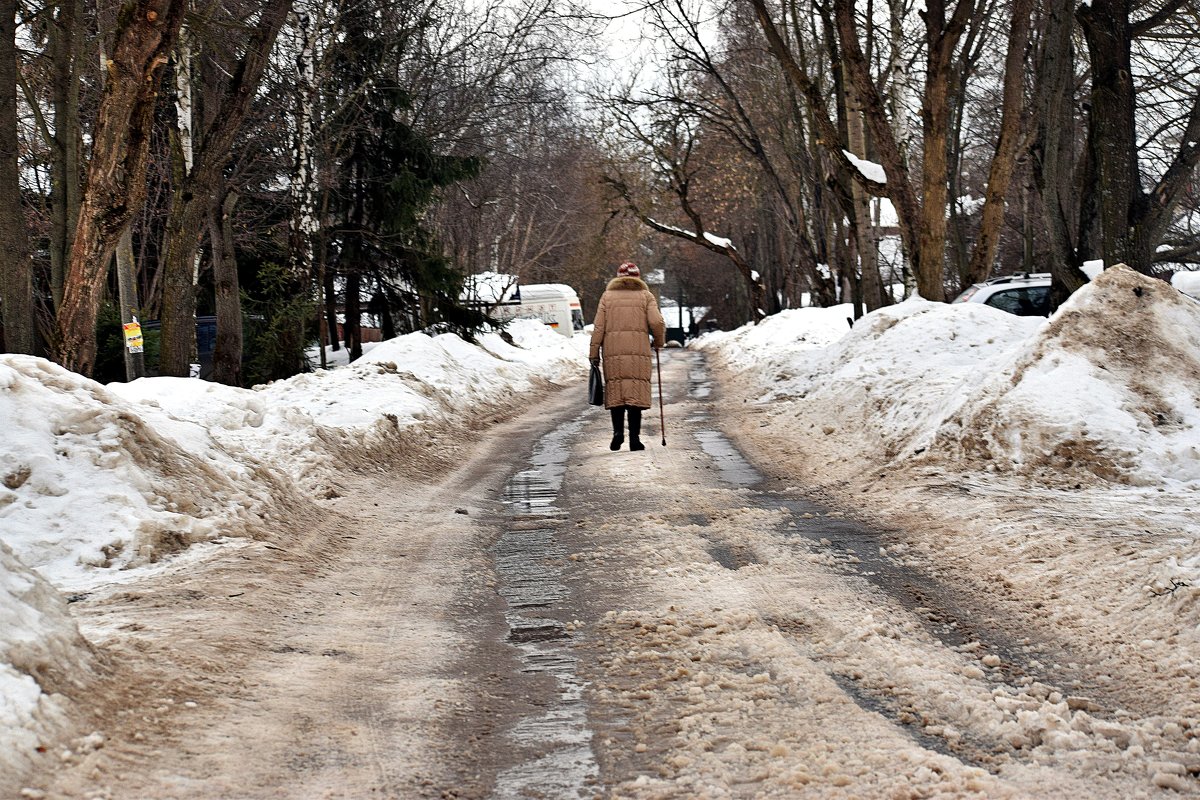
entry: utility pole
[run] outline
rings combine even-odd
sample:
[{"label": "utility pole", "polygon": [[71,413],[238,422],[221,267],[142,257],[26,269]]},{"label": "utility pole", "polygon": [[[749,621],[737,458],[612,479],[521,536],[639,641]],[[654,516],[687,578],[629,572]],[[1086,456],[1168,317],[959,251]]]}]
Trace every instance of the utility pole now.
[{"label": "utility pole", "polygon": [[140,324],[137,316],[139,305],[132,242],[132,224],[125,226],[117,244],[116,257],[120,310],[123,329],[123,349],[127,382],[145,376],[144,347]]}]

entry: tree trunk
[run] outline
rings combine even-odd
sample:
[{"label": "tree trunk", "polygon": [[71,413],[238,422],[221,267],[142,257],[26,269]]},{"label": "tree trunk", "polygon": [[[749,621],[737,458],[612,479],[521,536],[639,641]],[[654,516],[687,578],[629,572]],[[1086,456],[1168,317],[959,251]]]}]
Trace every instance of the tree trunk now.
[{"label": "tree trunk", "polygon": [[331,343],[331,350],[335,352],[340,349],[344,336],[340,335],[337,320],[337,298],[335,276],[334,271],[326,267],[323,271],[323,289],[325,319]]},{"label": "tree trunk", "polygon": [[362,356],[361,325],[361,278],[356,268],[352,268],[346,276],[345,307],[343,329],[349,360],[353,362]]},{"label": "tree trunk", "polygon": [[113,55],[105,65],[108,73],[93,134],[93,152],[66,275],[63,301],[57,319],[56,359],[66,368],[90,375],[95,359],[95,322],[111,252],[119,235],[145,200],[146,172],[154,108],[161,71],[183,19],[185,0],[132,0],[121,8]]},{"label": "tree trunk", "polygon": [[[887,177],[883,192],[892,202],[896,212],[902,248],[917,279],[917,289],[924,296],[928,279],[922,284],[922,276],[933,269],[923,267],[923,254],[929,248],[928,231],[923,222],[931,198],[920,199],[914,189],[902,142],[897,137],[888,117],[887,104],[872,80],[868,63],[859,43],[854,6],[849,0],[834,0],[834,12],[843,61],[861,99],[867,131],[875,147]],[[939,252],[936,267],[939,287],[943,254]],[[944,205],[945,189],[943,185],[942,230],[945,226]],[[945,155],[943,142],[942,162],[944,166]],[[928,106],[928,86],[925,104]],[[930,146],[926,141],[926,156]]]},{"label": "tree trunk", "polygon": [[289,259],[294,273],[309,278],[314,274],[314,248],[319,225],[316,209],[317,184],[314,163],[316,84],[315,22],[310,13],[300,14],[300,52],[296,58],[297,78],[296,124],[293,147],[294,164],[290,187],[292,203],[292,216],[290,222]]},{"label": "tree trunk", "polygon": [[172,133],[172,195],[164,232],[162,268],[160,375],[183,377],[191,375],[191,365],[198,362],[195,314],[196,290],[199,269],[197,245],[203,232],[209,199],[216,187],[212,185],[200,185],[195,179],[195,157],[196,149],[192,36],[185,26],[180,32],[173,65],[176,101],[176,125]]},{"label": "tree trunk", "polygon": [[1103,189],[1099,202],[1100,232],[1104,258],[1107,264],[1122,262],[1141,272],[1149,272],[1149,253],[1140,252],[1133,229],[1140,212],[1139,206],[1143,198],[1136,153],[1135,92],[1131,62],[1132,33],[1129,18],[1129,3],[1125,0],[1102,0],[1079,12],[1092,66],[1091,97],[1088,144],[1096,170],[1096,181]]},{"label": "tree trunk", "polygon": [[197,356],[195,309],[196,269],[195,265],[197,245],[204,226],[208,198],[215,187],[201,185],[195,178],[195,170],[189,169],[187,153],[190,147],[182,130],[172,136],[173,190],[163,235],[163,254],[161,260],[161,329],[159,371],[162,376],[187,377]]},{"label": "tree trunk", "polygon": [[[878,255],[875,232],[870,213],[869,199],[860,181],[851,181],[850,185],[853,220],[852,232],[854,236],[861,278],[860,290],[862,302],[867,312],[875,311],[887,303],[879,272]],[[863,125],[861,100],[851,81],[846,81],[846,124],[848,149],[859,158],[867,158],[866,138]]]},{"label": "tree trunk", "polygon": [[1011,25],[1005,66],[1000,133],[991,165],[978,237],[967,271],[967,283],[981,282],[990,276],[998,247],[1008,190],[1019,153],[1023,110],[1025,52],[1028,44],[1034,0],[1013,0]]},{"label": "tree trunk", "polygon": [[1096,198],[1103,258],[1107,264],[1122,262],[1143,273],[1151,274],[1157,247],[1170,222],[1173,209],[1192,180],[1200,157],[1200,95],[1194,94],[1184,128],[1163,133],[1159,138],[1178,141],[1176,152],[1155,186],[1148,192],[1142,188],[1135,112],[1138,100],[1131,67],[1134,35],[1150,34],[1156,26],[1176,15],[1178,6],[1168,5],[1134,25],[1130,18],[1133,11],[1131,0],[1099,0],[1079,7],[1075,14],[1083,29],[1092,67],[1091,98],[1088,133],[1088,149],[1095,172]]},{"label": "tree trunk", "polygon": [[55,6],[56,12],[48,30],[51,79],[51,102],[54,118],[54,126],[51,138],[50,229],[51,291],[55,309],[62,305],[66,270],[81,204],[82,153],[80,107],[81,55],[84,19],[80,0],[65,0]]},{"label": "tree trunk", "polygon": [[1074,0],[1047,0],[1036,74],[1035,109],[1038,131],[1033,150],[1035,181],[1041,197],[1042,218],[1050,250],[1051,306],[1056,308],[1087,280],[1079,267],[1082,261],[1077,227],[1080,219],[1076,205],[1073,175],[1077,158],[1072,149],[1073,134],[1072,95],[1074,78],[1073,15]]},{"label": "tree trunk", "polygon": [[5,0],[0,7],[0,199],[0,263],[0,303],[3,338],[0,342],[6,352],[33,354],[35,348],[32,271],[19,176],[18,154],[19,148],[17,100],[17,54],[15,45],[17,4],[16,0]]},{"label": "tree trunk", "polygon": [[923,167],[921,177],[922,205],[919,224],[918,260],[915,266],[918,293],[927,300],[945,301],[944,270],[948,199],[948,153],[950,113],[949,88],[952,77],[951,68],[954,40],[946,36],[945,9],[943,0],[931,0],[924,15],[926,30],[926,82],[922,105],[923,149]]},{"label": "tree trunk", "polygon": [[238,272],[233,240],[232,215],[238,199],[237,191],[229,191],[222,203],[211,203],[208,225],[211,244],[215,291],[216,319],[216,339],[213,360],[213,381],[232,386],[240,386],[243,349],[243,331]]},{"label": "tree trunk", "polygon": [[[165,375],[185,376],[194,351],[195,333],[195,289],[197,281],[197,249],[209,210],[209,198],[220,193],[225,168],[253,97],[261,81],[274,42],[291,6],[291,0],[270,0],[263,12],[224,95],[213,102],[202,130],[196,131],[191,121],[181,128],[180,146],[185,168],[190,157],[193,162],[178,180],[166,226],[163,288],[161,372]],[[189,59],[184,48],[177,69],[184,70]]]},{"label": "tree trunk", "polygon": [[[788,81],[805,99],[809,117],[815,130],[813,138],[831,159],[841,167],[843,175],[850,175],[856,183],[861,183],[864,177],[851,165],[842,150],[843,136],[831,119],[827,100],[822,87],[807,74],[774,23],[764,0],[753,0],[752,5],[771,52],[781,66]],[[824,298],[820,305],[832,305],[839,289],[836,280],[827,280],[821,276],[818,261],[823,256],[828,263],[834,261],[834,255],[829,253],[827,244],[819,247],[811,241],[802,203],[795,206],[796,230],[800,238],[800,267],[808,276],[813,286],[813,294]],[[897,174],[908,174],[902,158],[898,157],[884,164],[889,176],[887,185],[875,185],[875,191],[886,192],[899,191],[907,185],[907,178],[897,180]],[[819,185],[814,191],[814,206],[821,208],[821,191]],[[855,52],[860,59],[864,57],[855,42]],[[903,200],[894,201],[898,209],[905,204]],[[839,215],[844,212],[840,206],[832,212]],[[834,50],[834,55],[839,55],[841,51]]]}]

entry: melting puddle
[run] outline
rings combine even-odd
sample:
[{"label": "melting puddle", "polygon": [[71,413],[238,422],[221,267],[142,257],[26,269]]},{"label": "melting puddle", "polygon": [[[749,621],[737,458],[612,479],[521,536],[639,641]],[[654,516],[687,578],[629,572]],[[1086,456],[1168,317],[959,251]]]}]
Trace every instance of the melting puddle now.
[{"label": "melting puddle", "polygon": [[761,482],[763,477],[741,454],[723,434],[712,430],[697,430],[694,434],[706,454],[710,456],[720,472],[721,477],[726,483],[740,487],[749,487]]},{"label": "melting puddle", "polygon": [[737,570],[745,566],[759,563],[758,559],[748,548],[731,546],[725,542],[711,541],[706,550],[712,559],[726,569]]},{"label": "melting puddle", "polygon": [[492,797],[501,800],[535,797],[579,798],[598,775],[583,696],[585,685],[577,673],[577,660],[571,651],[569,634],[563,622],[547,615],[571,594],[562,581],[562,566],[568,554],[555,535],[564,513],[555,505],[566,469],[569,442],[585,424],[579,420],[563,425],[541,438],[534,449],[530,468],[513,475],[500,496],[508,511],[507,529],[495,546],[495,567],[500,585],[499,592],[505,599],[509,642],[517,649],[524,673],[546,675],[555,681],[551,695],[538,700],[538,712],[520,719],[509,735],[517,752],[531,755],[498,775]]},{"label": "melting puddle", "polygon": [[[700,427],[692,432],[703,450],[713,461],[725,482],[740,487],[750,487],[762,482],[763,476],[745,459],[734,445],[721,433],[708,427]],[[697,400],[707,400],[711,398],[712,390],[711,379],[702,361],[698,366],[693,359],[693,365],[689,370],[689,386],[687,394],[689,398]],[[706,426],[710,420],[708,413],[700,412],[688,417],[687,422],[695,426]]]}]

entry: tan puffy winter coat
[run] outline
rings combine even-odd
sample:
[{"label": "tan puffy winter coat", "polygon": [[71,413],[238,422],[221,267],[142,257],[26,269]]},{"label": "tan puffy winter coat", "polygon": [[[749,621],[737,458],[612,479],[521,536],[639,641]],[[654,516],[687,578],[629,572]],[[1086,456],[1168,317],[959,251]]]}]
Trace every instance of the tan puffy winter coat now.
[{"label": "tan puffy winter coat", "polygon": [[605,408],[612,408],[626,405],[647,410],[652,406],[651,377],[653,362],[649,335],[653,334],[655,347],[662,348],[665,343],[665,325],[654,296],[640,278],[619,277],[610,281],[599,303],[590,344],[590,359],[602,356],[605,385]]}]

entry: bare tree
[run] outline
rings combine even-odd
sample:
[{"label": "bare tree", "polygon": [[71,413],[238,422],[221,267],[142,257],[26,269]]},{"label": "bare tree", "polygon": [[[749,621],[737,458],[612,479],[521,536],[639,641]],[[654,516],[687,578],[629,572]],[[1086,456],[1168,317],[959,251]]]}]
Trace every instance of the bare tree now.
[{"label": "bare tree", "polygon": [[[765,316],[765,293],[760,274],[746,259],[730,238],[709,229],[693,195],[699,171],[704,167],[696,156],[696,119],[681,109],[655,106],[656,115],[646,124],[638,119],[636,104],[609,108],[617,117],[622,135],[648,153],[644,160],[646,177],[631,173],[619,163],[613,163],[604,180],[635,217],[654,230],[689,242],[726,257],[742,278],[751,298],[751,313],[756,321]],[[653,212],[653,198],[655,194],[668,196],[689,223],[686,229],[657,218]],[[657,184],[648,197],[644,187],[647,182]]]},{"label": "bare tree", "polygon": [[[827,267],[831,242],[824,234],[828,217],[841,217],[840,194],[826,191],[828,163],[813,146],[820,135],[813,130],[805,108],[785,79],[772,69],[771,56],[762,47],[753,20],[745,7],[733,2],[714,12],[707,6],[680,0],[650,6],[647,25],[664,41],[663,80],[637,92],[610,93],[602,104],[627,127],[639,116],[666,119],[678,114],[695,119],[694,134],[701,140],[689,158],[708,165],[688,187],[690,211],[676,211],[687,221],[682,229],[695,227],[693,216],[707,208],[706,218],[739,240],[738,257],[730,260],[746,278],[756,312],[773,313],[791,303],[797,304],[805,291],[824,302],[835,302],[836,288]],[[671,125],[644,125],[641,134],[627,137],[652,152],[651,140]],[[736,199],[729,189],[754,184],[743,200]],[[697,243],[712,250],[712,240],[699,235]],[[752,258],[757,269],[747,266]]]},{"label": "bare tree", "polygon": [[[1086,39],[1091,72],[1088,148],[1097,184],[1104,189],[1096,194],[1101,238],[1101,252],[1106,263],[1123,262],[1144,273],[1151,273],[1158,247],[1172,220],[1173,211],[1200,161],[1200,89],[1192,76],[1181,76],[1172,96],[1159,96],[1159,90],[1149,87],[1142,93],[1136,83],[1139,71],[1134,64],[1135,43],[1142,37],[1155,37],[1159,47],[1179,53],[1179,63],[1188,64],[1187,50],[1161,36],[1178,24],[1174,18],[1181,8],[1191,5],[1185,0],[1170,0],[1139,20],[1135,15],[1142,7],[1128,0],[1100,0],[1080,6],[1075,13]],[[1158,171],[1141,162],[1145,132],[1139,128],[1137,106],[1142,97],[1156,97],[1156,104],[1171,109],[1153,139],[1161,150]],[[1194,22],[1188,22],[1182,21],[1184,42],[1195,35]]]},{"label": "bare tree", "polygon": [[[245,23],[249,35],[241,52],[228,63],[214,51],[225,42],[211,42],[200,89],[204,93],[201,112],[194,132],[190,168],[185,169],[174,189],[166,231],[160,372],[166,375],[186,376],[195,345],[195,321],[196,251],[207,220],[211,213],[211,196],[226,195],[221,184],[237,138],[267,66],[272,47],[291,7],[291,0],[266,0],[254,21]],[[179,63],[176,70],[187,70],[187,63]]]},{"label": "bare tree", "polygon": [[[84,170],[82,80],[88,73],[83,56],[87,36],[83,0],[65,0],[44,13],[50,74],[49,89],[53,119],[52,131],[42,120],[43,134],[51,146],[50,214],[51,222],[49,249],[51,272],[50,286],[55,310],[62,304],[68,262],[82,201]],[[30,91],[26,99],[31,108],[38,108],[38,101]]]}]

